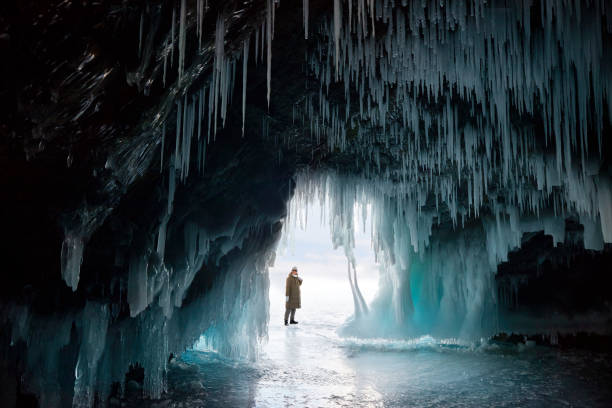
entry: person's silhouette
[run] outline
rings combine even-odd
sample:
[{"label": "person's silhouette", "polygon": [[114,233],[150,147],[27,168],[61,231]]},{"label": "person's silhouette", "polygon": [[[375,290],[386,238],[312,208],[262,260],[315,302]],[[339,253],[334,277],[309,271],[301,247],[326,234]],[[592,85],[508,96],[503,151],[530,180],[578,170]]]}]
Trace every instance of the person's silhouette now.
[{"label": "person's silhouette", "polygon": [[300,287],[302,283],[302,278],[298,276],[298,270],[296,266],[294,266],[291,271],[286,280],[286,307],[284,319],[284,324],[288,326],[288,320],[290,315],[290,319],[289,323],[294,324],[298,323],[295,319],[295,315],[296,309],[301,308],[301,298]]}]

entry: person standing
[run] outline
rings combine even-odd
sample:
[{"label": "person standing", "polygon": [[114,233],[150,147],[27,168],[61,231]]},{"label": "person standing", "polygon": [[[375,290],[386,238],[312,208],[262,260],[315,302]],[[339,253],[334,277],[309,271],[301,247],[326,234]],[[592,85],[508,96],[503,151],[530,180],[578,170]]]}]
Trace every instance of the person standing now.
[{"label": "person standing", "polygon": [[286,280],[286,308],[284,318],[284,323],[287,327],[289,316],[290,316],[289,324],[299,324],[294,320],[296,309],[301,308],[301,300],[300,287],[302,283],[302,278],[298,276],[298,270],[296,266],[294,266],[291,271]]}]

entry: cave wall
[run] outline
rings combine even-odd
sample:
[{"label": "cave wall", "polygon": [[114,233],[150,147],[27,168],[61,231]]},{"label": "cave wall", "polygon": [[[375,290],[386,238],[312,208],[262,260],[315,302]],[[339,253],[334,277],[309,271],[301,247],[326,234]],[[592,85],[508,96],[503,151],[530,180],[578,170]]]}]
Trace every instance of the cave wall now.
[{"label": "cave wall", "polygon": [[[143,10],[151,11],[147,23],[150,44],[170,30],[171,7],[164,3],[82,4],[3,2],[1,23],[3,60],[13,63],[1,66],[7,71],[2,83],[1,168],[0,184],[9,200],[2,200],[0,213],[9,239],[2,249],[8,277],[2,288],[2,395],[8,406],[37,403],[41,406],[91,406],[96,401],[105,402],[114,382],[121,382],[132,363],[145,366],[145,394],[155,396],[164,391],[167,359],[193,345],[206,330],[209,345],[231,357],[255,358],[257,341],[266,334],[267,315],[267,265],[271,262],[292,187],[293,162],[283,157],[256,133],[249,130],[245,141],[238,125],[218,132],[206,151],[206,163],[190,165],[192,176],[181,181],[172,159],[173,126],[163,130],[154,120],[160,112],[164,113],[174,89],[164,89],[160,84],[145,90],[139,82],[138,71],[147,65],[147,74],[161,78],[162,64],[148,47],[150,66],[138,58],[138,28]],[[227,121],[240,123],[240,111],[231,111]],[[165,243],[160,251],[160,225],[165,224]],[[234,315],[247,306],[253,315]],[[176,71],[167,74],[167,82],[176,81]],[[175,194],[170,194],[170,178],[175,178]],[[256,80],[251,95],[260,95]],[[243,330],[249,330],[250,339],[243,338]],[[210,7],[233,6],[220,2]],[[72,256],[82,250],[82,258]]]}]

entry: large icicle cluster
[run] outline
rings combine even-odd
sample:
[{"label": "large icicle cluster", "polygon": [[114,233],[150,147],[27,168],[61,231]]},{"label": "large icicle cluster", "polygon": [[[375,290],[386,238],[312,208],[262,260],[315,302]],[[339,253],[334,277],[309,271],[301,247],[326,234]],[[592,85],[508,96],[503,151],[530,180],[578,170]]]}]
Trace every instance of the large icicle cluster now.
[{"label": "large icicle cluster", "polygon": [[[508,252],[521,246],[521,238],[524,233],[542,231],[553,238],[555,244],[565,240],[565,219],[552,213],[519,217],[518,207],[500,206],[491,214],[486,214],[461,226],[439,224],[443,218],[434,205],[427,205],[407,195],[402,184],[339,174],[335,172],[314,172],[304,171],[297,176],[295,194],[292,200],[286,228],[294,228],[307,222],[307,203],[317,199],[321,204],[323,221],[329,224],[334,246],[343,246],[349,260],[353,262],[354,229],[371,222],[373,248],[381,269],[379,292],[369,311],[361,306],[357,291],[355,320],[346,328],[345,334],[355,336],[418,336],[429,334],[439,337],[472,340],[492,335],[504,329],[505,322],[499,321],[497,312],[498,298],[495,274],[499,263],[507,260]],[[585,224],[585,243],[590,242],[592,246],[603,247],[601,232],[592,224]],[[557,322],[555,327],[538,327],[543,332],[564,329]]]},{"label": "large icicle cluster", "polygon": [[[144,395],[158,399],[167,388],[166,380],[168,359],[171,354],[178,355],[198,342],[199,346],[215,350],[230,358],[254,359],[257,355],[259,342],[267,335],[269,279],[266,271],[274,258],[275,243],[280,237],[280,231],[272,233],[267,218],[259,216],[253,219],[232,224],[230,228],[216,231],[188,222],[184,227],[184,263],[167,267],[160,263],[153,248],[146,248],[129,260],[129,277],[126,290],[130,313],[130,318],[121,318],[119,305],[109,305],[93,301],[88,301],[82,311],[50,317],[37,315],[27,306],[9,306],[4,317],[12,322],[11,344],[24,341],[28,349],[28,358],[25,364],[25,379],[29,392],[36,392],[41,406],[61,406],[63,379],[61,375],[61,364],[66,364],[64,352],[74,346],[78,352],[72,406],[77,407],[89,407],[106,402],[113,382],[122,381],[131,364],[138,363],[145,369]],[[217,264],[232,250],[231,260],[223,262],[224,268],[215,279],[207,293],[183,304],[184,298],[195,276],[205,261],[208,266]]]},{"label": "large icicle cluster", "polygon": [[[250,33],[246,34],[240,51],[225,48],[227,32],[248,9],[237,10],[232,14],[220,6],[211,40],[204,36],[204,19],[209,11],[208,0],[197,0],[195,14],[190,9],[189,1],[181,0],[172,12],[171,28],[156,55],[152,49],[154,33],[148,33],[144,28],[146,19],[154,20],[154,9],[147,6],[140,19],[139,40],[139,56],[142,60],[138,75],[128,76],[142,78],[152,59],[156,58],[162,69],[154,69],[150,78],[145,80],[144,93],[157,78],[167,89],[167,94],[153,118],[141,127],[143,135],[151,133],[159,135],[161,148],[161,169],[166,164],[169,168],[169,218],[172,212],[173,193],[177,179],[184,183],[194,163],[201,174],[204,170],[207,144],[216,137],[218,129],[225,125],[231,98],[236,81],[236,67],[239,60],[243,58],[243,110],[246,110],[246,80]],[[86,206],[74,212],[66,227],[61,254],[61,264],[62,276],[68,286],[77,291],[84,249],[90,237],[111,212],[106,208],[91,208]],[[151,160],[151,150],[137,145],[142,136],[138,136],[133,142],[123,142],[124,147],[106,162],[105,169],[113,171],[116,185],[130,186],[144,171]],[[264,59],[264,38],[268,45],[268,65],[271,60],[271,35],[273,28],[265,24],[273,24],[273,18],[269,23],[265,22],[257,33],[257,40],[261,37],[262,45],[255,47],[256,62]],[[192,35],[197,39],[196,55],[189,61],[187,53]],[[174,114],[176,118],[175,139],[173,145],[165,128],[171,128],[170,119]],[[177,71],[177,81],[173,84],[167,84],[168,71],[174,67]],[[192,87],[193,82],[204,74],[208,75],[203,85],[194,91]],[[271,17],[278,2],[270,1],[268,5]],[[160,252],[163,253],[164,240],[160,239]],[[167,159],[168,151],[175,152]],[[133,153],[125,152],[126,148],[131,149]],[[160,229],[165,229],[166,220]]]},{"label": "large icicle cluster", "polygon": [[[319,93],[301,99],[294,109],[308,125],[313,139],[326,141],[329,151],[354,154],[357,165],[365,162],[365,172],[397,180],[421,191],[412,194],[433,194],[438,202],[447,202],[454,222],[464,213],[475,216],[499,194],[522,212],[536,213],[547,206],[559,213],[578,212],[587,223],[600,224],[605,242],[612,240],[612,226],[609,214],[600,215],[610,181],[599,173],[602,148],[602,130],[612,108],[611,55],[604,45],[612,30],[604,0],[581,1],[555,0],[536,2],[532,0],[487,2],[483,0],[405,2],[365,0],[334,0],[330,19],[323,21],[307,60],[310,71],[319,81]],[[243,36],[242,47],[226,50],[228,23],[242,12],[230,17],[221,10],[216,19],[213,43],[203,44],[205,15],[209,12],[208,1],[197,0],[195,15],[184,0],[172,14],[172,25],[157,59],[163,60],[163,80],[165,85],[168,65],[172,68],[178,46],[178,82],[168,91],[175,96],[177,121],[174,164],[184,181],[194,156],[202,172],[207,144],[225,122],[234,87],[237,61],[243,59],[243,130],[245,122],[247,69],[251,32]],[[266,60],[267,101],[270,105],[272,48],[277,0],[266,0],[263,22],[253,42],[255,61]],[[62,253],[62,274],[68,285],[77,289],[82,253],[89,234],[67,231]],[[190,30],[197,36],[199,62],[186,67],[187,49]],[[210,68],[210,76],[201,89],[189,93],[190,83]],[[303,0],[304,32],[309,36],[309,2]],[[337,98],[330,88],[342,83],[345,98]],[[456,186],[465,186],[466,203],[459,203]],[[155,120],[161,129],[170,112],[165,109]],[[146,35],[140,25],[139,51]],[[385,158],[389,158],[397,165],[387,166]]]},{"label": "large icicle cluster", "polygon": [[[358,167],[363,164],[365,176],[389,178],[401,184],[407,195],[421,206],[433,196],[436,204],[445,203],[456,226],[459,216],[478,216],[484,207],[504,213],[518,209],[519,214],[539,214],[549,208],[559,217],[574,212],[608,242],[612,242],[609,175],[599,172],[602,161],[602,132],[612,114],[612,58],[604,43],[612,31],[605,1],[465,1],[422,1],[418,2],[344,1],[334,1],[333,18],[325,21],[308,60],[311,73],[319,80],[319,92],[303,99],[296,107],[317,143],[325,139],[330,153],[352,153]],[[587,248],[602,249],[597,239],[588,243]],[[339,98],[334,88],[343,87],[344,96]],[[495,204],[503,200],[505,209]]]},{"label": "large icicle cluster", "polygon": [[[602,250],[605,242],[612,242],[612,193],[609,175],[601,171],[602,131],[611,115],[603,110],[611,95],[610,56],[602,41],[612,32],[604,1],[570,2],[563,0],[540,2],[431,1],[400,3],[365,0],[334,0],[330,19],[323,22],[307,61],[311,73],[319,80],[319,90],[294,106],[294,113],[309,125],[312,141],[326,142],[330,154],[351,154],[367,181],[351,180],[355,187],[341,187],[332,206],[336,212],[330,219],[334,241],[346,248],[356,304],[361,305],[355,274],[351,274],[351,194],[384,198],[375,205],[376,232],[373,240],[386,274],[380,302],[396,311],[390,327],[409,318],[413,333],[428,332],[436,328],[418,326],[418,314],[450,313],[439,322],[450,332],[440,334],[470,336],[495,331],[493,320],[483,327],[486,310],[496,304],[491,272],[519,245],[523,232],[541,230],[552,236],[555,244],[564,241],[565,217],[576,216],[584,226],[585,249]],[[198,93],[178,97],[175,150],[171,157],[168,214],[170,218],[176,177],[185,182],[191,165],[193,145],[197,145],[197,168],[203,172],[207,144],[225,122],[235,82],[236,61],[243,57],[242,102],[244,133],[249,37],[235,55],[225,56],[226,16],[217,15],[211,78]],[[255,33],[254,49],[255,61],[266,60],[267,100],[270,104],[272,43],[277,1],[267,0],[263,24]],[[186,29],[183,1],[179,15],[179,81],[182,74]],[[447,297],[438,300],[415,293],[410,282],[421,271],[419,290],[435,294],[442,288]],[[445,279],[445,270],[470,271],[472,279]],[[157,252],[163,261],[166,220],[159,227]],[[432,226],[450,221],[453,229],[432,237]],[[132,296],[134,315],[147,306],[140,294]],[[307,0],[303,4],[305,38],[309,37]],[[198,3],[198,34],[205,9]],[[343,85],[343,97],[333,90]]]}]

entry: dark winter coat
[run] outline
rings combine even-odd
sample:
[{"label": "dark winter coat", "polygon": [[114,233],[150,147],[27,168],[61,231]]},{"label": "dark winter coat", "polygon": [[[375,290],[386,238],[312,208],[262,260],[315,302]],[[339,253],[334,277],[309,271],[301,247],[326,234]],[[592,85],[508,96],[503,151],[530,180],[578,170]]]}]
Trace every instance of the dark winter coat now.
[{"label": "dark winter coat", "polygon": [[286,304],[286,308],[290,309],[294,309],[301,308],[301,302],[300,287],[302,283],[301,279],[300,279],[289,274],[286,281],[286,294],[289,298]]}]

